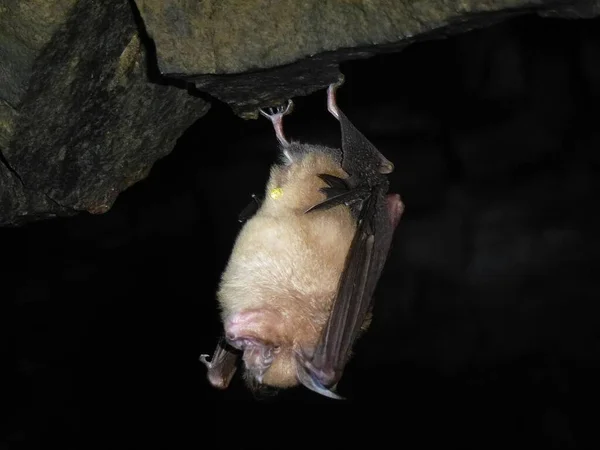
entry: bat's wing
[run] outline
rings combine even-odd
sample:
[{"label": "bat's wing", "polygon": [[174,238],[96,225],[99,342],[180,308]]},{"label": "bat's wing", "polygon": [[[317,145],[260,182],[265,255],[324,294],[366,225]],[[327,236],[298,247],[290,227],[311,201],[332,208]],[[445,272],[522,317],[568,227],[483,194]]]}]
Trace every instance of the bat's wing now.
[{"label": "bat's wing", "polygon": [[357,231],[349,249],[344,270],[339,281],[337,294],[329,318],[319,342],[312,354],[298,354],[300,368],[298,372],[299,381],[308,388],[323,395],[334,398],[341,398],[330,389],[338,383],[350,355],[353,344],[359,334],[372,305],[372,297],[386,260],[388,254],[394,227],[389,215],[386,197],[382,187],[373,190],[363,201],[358,213]]},{"label": "bat's wing", "polygon": [[388,255],[394,230],[404,209],[399,195],[387,195],[388,182],[385,176],[393,171],[393,166],[360,131],[359,132],[336,104],[335,91],[340,84],[330,86],[328,90],[328,110],[340,121],[342,138],[342,167],[349,175],[349,179],[341,180],[329,175],[319,175],[329,186],[322,189],[328,198],[308,211],[342,204],[348,206],[357,219],[357,230],[347,256],[344,270],[339,281],[337,294],[329,318],[319,342],[312,354],[299,354],[298,380],[307,387],[323,395],[340,399],[332,390],[340,379],[351,352],[353,344],[360,333],[372,305],[372,298]]}]

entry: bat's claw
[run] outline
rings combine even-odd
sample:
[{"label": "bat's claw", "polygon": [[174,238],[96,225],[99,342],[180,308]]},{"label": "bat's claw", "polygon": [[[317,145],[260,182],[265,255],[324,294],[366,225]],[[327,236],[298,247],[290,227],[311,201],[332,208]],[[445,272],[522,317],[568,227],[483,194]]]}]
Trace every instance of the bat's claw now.
[{"label": "bat's claw", "polygon": [[281,105],[276,107],[270,107],[266,109],[259,108],[259,112],[265,117],[273,121],[275,117],[279,116],[282,117],[289,114],[293,111],[294,105],[293,101],[290,98],[285,106]]},{"label": "bat's claw", "polygon": [[277,138],[282,146],[286,147],[290,145],[284,134],[283,129],[283,117],[291,113],[293,110],[294,102],[290,99],[285,107],[283,106],[279,106],[275,108],[267,108],[267,110],[260,108],[259,109],[260,114],[269,119],[272,123],[276,133]]}]

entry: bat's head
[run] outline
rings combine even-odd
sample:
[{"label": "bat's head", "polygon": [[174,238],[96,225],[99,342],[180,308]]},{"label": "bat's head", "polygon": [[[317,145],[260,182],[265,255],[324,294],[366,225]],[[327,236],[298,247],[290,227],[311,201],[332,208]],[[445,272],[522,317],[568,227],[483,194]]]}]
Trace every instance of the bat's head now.
[{"label": "bat's head", "polygon": [[314,325],[307,324],[306,329],[302,330],[296,329],[303,326],[296,321],[295,329],[291,329],[284,317],[279,313],[273,310],[262,308],[236,313],[225,320],[225,332],[227,343],[242,352],[246,378],[253,384],[258,384],[282,388],[288,388],[299,384],[298,373],[299,369],[297,356],[302,347],[297,340],[297,336],[302,336],[306,346],[315,345],[319,335],[314,329]]}]

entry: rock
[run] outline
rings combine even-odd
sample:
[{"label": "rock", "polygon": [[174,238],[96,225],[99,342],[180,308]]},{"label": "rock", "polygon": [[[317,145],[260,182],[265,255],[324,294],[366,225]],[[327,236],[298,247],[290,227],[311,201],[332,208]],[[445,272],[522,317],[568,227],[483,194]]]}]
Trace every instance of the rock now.
[{"label": "rock", "polygon": [[553,16],[590,16],[598,13],[600,2],[587,0],[477,0],[455,1],[429,0],[406,2],[383,0],[311,0],[299,2],[295,0],[207,0],[200,2],[164,2],[160,0],[136,0],[147,31],[156,44],[158,67],[163,74],[194,82],[197,88],[227,103],[242,117],[256,117],[256,107],[283,103],[287,98],[305,95],[325,87],[339,77],[338,64],[345,60],[369,57],[381,52],[397,51],[415,41],[441,37],[488,25],[515,15],[535,11],[542,13],[547,10]]},{"label": "rock", "polygon": [[397,51],[414,42],[438,38],[489,25],[523,13],[572,18],[592,17],[600,14],[600,0],[428,0],[405,2],[386,0],[278,0],[207,0],[194,2],[147,0],[73,0],[31,1],[6,0],[0,5],[0,208],[0,226],[79,212],[102,213],[109,209],[120,192],[147,175],[155,161],[169,153],[178,137],[210,108],[203,93],[225,102],[242,118],[257,118],[257,107],[274,106],[292,97],[308,95],[339,79],[339,64],[346,60],[370,57],[379,53]]},{"label": "rock", "polygon": [[168,154],[183,131],[208,110],[209,104],[185,91],[158,80],[149,80],[148,59],[131,5],[125,0],[97,2],[89,0],[20,1],[14,0],[0,6],[0,174],[0,225],[13,225],[41,218],[73,214],[79,211],[102,213],[109,209],[120,192],[146,176],[155,161]]},{"label": "rock", "polygon": [[551,8],[538,12],[543,17],[563,18],[574,19],[589,19],[600,15],[600,3],[595,0],[575,0],[566,5],[562,5],[558,8]]}]

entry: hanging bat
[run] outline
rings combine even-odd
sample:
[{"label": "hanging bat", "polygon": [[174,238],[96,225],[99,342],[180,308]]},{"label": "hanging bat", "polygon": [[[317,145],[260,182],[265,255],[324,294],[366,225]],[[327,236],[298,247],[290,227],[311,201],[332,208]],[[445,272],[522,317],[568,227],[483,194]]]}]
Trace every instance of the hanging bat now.
[{"label": "hanging bat", "polygon": [[239,357],[243,358],[248,383],[284,388],[300,384],[327,397],[342,398],[334,391],[349,359],[355,339],[369,326],[374,291],[388,255],[394,231],[404,210],[399,194],[387,194],[389,184],[386,175],[393,171],[393,165],[355,128],[336,104],[336,90],[343,83],[343,78],[329,87],[327,97],[328,110],[341,123],[342,149],[304,144],[287,140],[283,131],[283,117],[291,112],[293,103],[262,114],[272,121],[281,149],[281,161],[272,167],[263,201],[254,199],[243,220],[247,219],[237,238],[217,292],[225,332],[209,362],[207,354],[199,358],[208,368],[208,379],[213,386],[223,389],[227,387],[236,369]]}]

